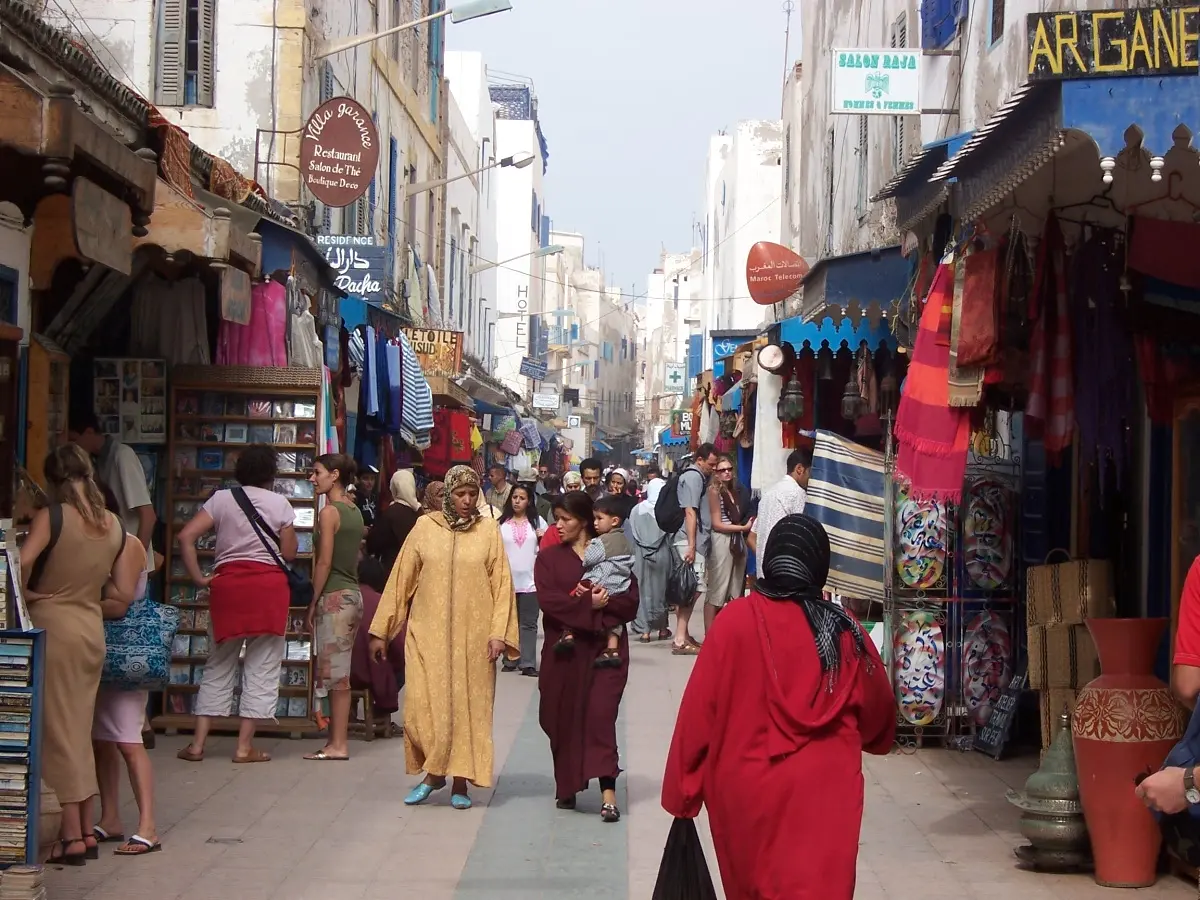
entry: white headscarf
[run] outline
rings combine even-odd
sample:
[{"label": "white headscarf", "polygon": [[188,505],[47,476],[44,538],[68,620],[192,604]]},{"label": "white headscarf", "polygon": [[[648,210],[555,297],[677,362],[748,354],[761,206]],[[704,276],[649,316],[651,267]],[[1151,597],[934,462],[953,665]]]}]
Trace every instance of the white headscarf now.
[{"label": "white headscarf", "polygon": [[414,471],[410,469],[398,469],[392,476],[389,487],[394,501],[405,505],[418,512],[423,508],[417,497]]},{"label": "white headscarf", "polygon": [[656,478],[646,483],[645,487],[646,501],[652,505],[656,504],[658,497],[666,482],[660,478]]}]

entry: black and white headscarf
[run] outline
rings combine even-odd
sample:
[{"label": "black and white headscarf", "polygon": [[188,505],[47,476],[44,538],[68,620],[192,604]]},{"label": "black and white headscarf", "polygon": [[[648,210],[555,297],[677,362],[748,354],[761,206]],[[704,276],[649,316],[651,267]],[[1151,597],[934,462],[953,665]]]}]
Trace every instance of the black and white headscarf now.
[{"label": "black and white headscarf", "polygon": [[862,656],[866,651],[862,631],[855,619],[840,607],[823,599],[822,590],[828,576],[831,554],[829,538],[822,525],[810,516],[794,513],[783,518],[771,530],[765,546],[763,568],[757,583],[757,592],[771,599],[798,603],[802,606],[815,639],[822,670],[833,678],[841,665],[842,634],[852,634],[856,656]]}]

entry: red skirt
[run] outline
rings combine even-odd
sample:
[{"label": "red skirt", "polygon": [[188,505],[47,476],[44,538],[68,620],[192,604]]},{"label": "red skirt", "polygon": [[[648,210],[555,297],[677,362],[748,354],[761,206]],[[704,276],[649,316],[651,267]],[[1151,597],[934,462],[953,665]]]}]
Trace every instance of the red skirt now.
[{"label": "red skirt", "polygon": [[285,636],[290,600],[290,591],[284,572],[276,565],[245,561],[236,561],[221,565],[211,582],[209,603],[214,642],[219,643],[229,639],[267,635]]}]

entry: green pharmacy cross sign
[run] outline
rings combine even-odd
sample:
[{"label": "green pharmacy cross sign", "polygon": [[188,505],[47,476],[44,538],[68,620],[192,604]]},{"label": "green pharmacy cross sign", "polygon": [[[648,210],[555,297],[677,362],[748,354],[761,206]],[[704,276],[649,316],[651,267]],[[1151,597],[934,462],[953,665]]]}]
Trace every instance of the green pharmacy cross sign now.
[{"label": "green pharmacy cross sign", "polygon": [[918,115],[920,111],[920,89],[921,53],[920,49],[860,50],[847,50],[833,51],[832,84],[832,112],[836,114],[881,115]]}]

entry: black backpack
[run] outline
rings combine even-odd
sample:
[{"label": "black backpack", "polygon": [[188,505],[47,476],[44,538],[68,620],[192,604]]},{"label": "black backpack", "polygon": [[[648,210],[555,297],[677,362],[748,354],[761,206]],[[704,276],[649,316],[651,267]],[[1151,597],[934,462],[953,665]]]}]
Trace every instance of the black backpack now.
[{"label": "black backpack", "polygon": [[662,489],[655,503],[655,519],[660,529],[668,536],[672,536],[678,533],[683,527],[685,520],[685,513],[679,502],[678,494],[679,482],[685,473],[695,468],[690,466],[681,471],[671,475]]}]

